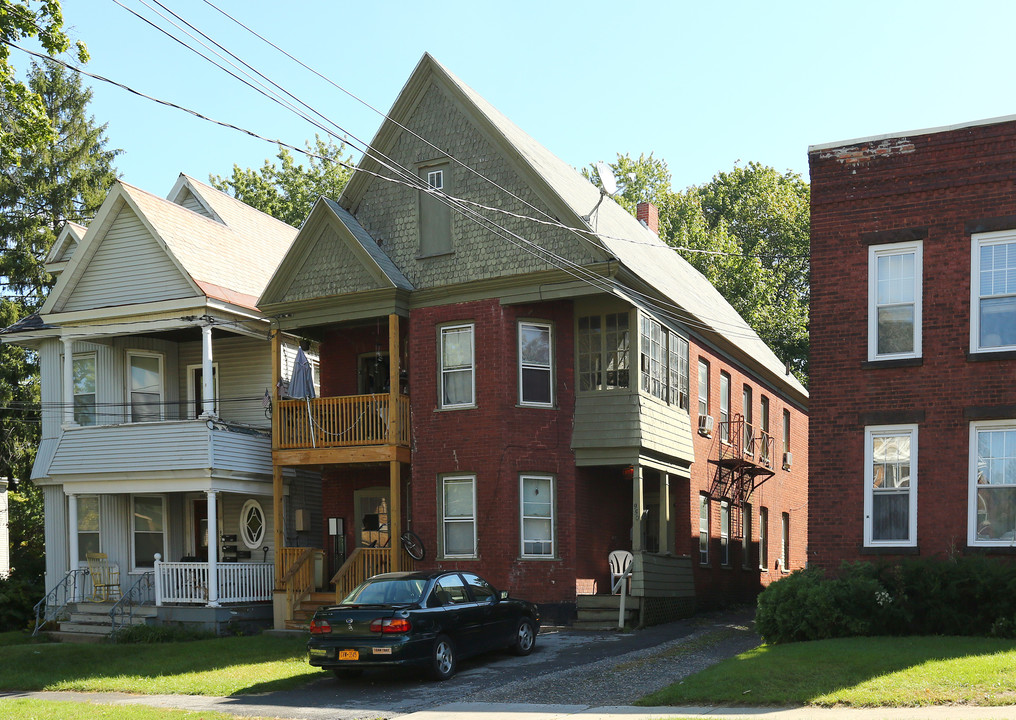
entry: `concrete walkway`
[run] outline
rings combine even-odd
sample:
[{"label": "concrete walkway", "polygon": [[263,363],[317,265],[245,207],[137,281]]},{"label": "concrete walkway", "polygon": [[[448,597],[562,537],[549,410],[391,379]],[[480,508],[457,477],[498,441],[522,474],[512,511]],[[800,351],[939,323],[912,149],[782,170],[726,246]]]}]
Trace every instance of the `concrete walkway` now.
[{"label": "concrete walkway", "polygon": [[408,714],[399,714],[334,707],[289,707],[259,704],[257,698],[156,695],[132,695],[120,693],[38,692],[0,693],[0,718],[4,701],[19,698],[87,702],[108,705],[141,705],[203,712],[216,711],[243,717],[256,717],[277,720],[293,718],[320,720],[359,720],[365,718],[385,718],[389,720],[586,720],[639,720],[733,718],[745,720],[1016,720],[1016,706],[988,707],[958,706],[941,706],[918,708],[861,709],[843,708],[661,707],[554,705],[511,703],[452,703]]}]

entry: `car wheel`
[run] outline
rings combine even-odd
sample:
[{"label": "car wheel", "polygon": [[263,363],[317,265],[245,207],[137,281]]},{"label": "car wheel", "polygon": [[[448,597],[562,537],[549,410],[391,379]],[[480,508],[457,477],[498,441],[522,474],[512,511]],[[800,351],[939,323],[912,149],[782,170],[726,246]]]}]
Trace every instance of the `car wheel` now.
[{"label": "car wheel", "polygon": [[536,638],[536,634],[534,626],[531,620],[524,618],[519,621],[516,633],[510,648],[515,655],[522,656],[530,654],[535,646]]},{"label": "car wheel", "polygon": [[442,681],[448,679],[454,674],[456,667],[456,661],[454,647],[451,641],[447,636],[441,635],[436,638],[433,648],[432,654],[431,675],[435,680]]},{"label": "car wheel", "polygon": [[349,668],[333,668],[332,671],[337,680],[351,680],[360,677],[363,673],[363,669]]}]

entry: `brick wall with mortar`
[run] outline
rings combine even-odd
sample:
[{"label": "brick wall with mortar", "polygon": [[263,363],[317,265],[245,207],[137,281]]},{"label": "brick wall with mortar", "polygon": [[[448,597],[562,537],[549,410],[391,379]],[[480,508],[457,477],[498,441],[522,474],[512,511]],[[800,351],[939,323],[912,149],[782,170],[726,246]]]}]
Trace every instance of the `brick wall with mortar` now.
[{"label": "brick wall with mortar", "polygon": [[[770,384],[730,361],[711,347],[700,343],[693,336],[690,349],[690,378],[691,412],[695,458],[688,484],[686,524],[677,528],[677,553],[692,556],[699,607],[704,607],[749,601],[764,587],[793,570],[805,567],[808,542],[809,430],[808,412],[782,398]],[[745,567],[741,537],[733,538],[737,511],[732,508],[729,564],[721,564],[720,501],[711,500],[709,563],[699,563],[699,498],[702,493],[710,493],[717,467],[707,461],[718,457],[720,450],[720,372],[730,374],[730,415],[745,415],[743,387],[751,387],[752,419],[756,434],[762,428],[761,398],[769,398],[769,431],[774,440],[771,466],[775,473],[753,492],[748,501],[752,508],[748,568]],[[714,418],[714,430],[709,438],[698,433],[699,359],[709,363],[708,414]],[[768,558],[763,570],[758,562],[760,536],[759,519],[761,507],[768,508]],[[781,552],[781,517],[784,512],[789,516],[789,555],[786,570],[776,565]],[[784,469],[782,461],[784,449],[783,415],[785,410],[790,412],[790,451],[793,459],[789,469]]]},{"label": "brick wall with mortar", "polygon": [[[810,562],[835,570],[842,561],[892,559],[893,555],[872,555],[863,547],[864,429],[875,413],[910,413],[918,417],[917,518],[917,550],[923,557],[966,551],[968,499],[968,408],[1016,404],[1012,357],[968,358],[970,325],[971,231],[1015,228],[1016,123],[1010,121],[814,150],[809,154],[812,198],[811,327],[811,449]],[[911,367],[867,364],[868,247],[873,244],[900,241],[923,236],[923,358]]]}]

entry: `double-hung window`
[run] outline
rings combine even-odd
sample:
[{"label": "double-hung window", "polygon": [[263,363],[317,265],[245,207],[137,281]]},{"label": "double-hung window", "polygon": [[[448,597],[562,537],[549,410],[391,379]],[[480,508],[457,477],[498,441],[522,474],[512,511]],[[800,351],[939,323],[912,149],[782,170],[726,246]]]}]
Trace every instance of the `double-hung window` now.
[{"label": "double-hung window", "polygon": [[752,536],[752,508],[751,504],[746,502],[742,506],[743,529],[742,536],[742,564],[745,569],[750,569],[752,560],[750,555],[750,551]]},{"label": "double-hung window", "polygon": [[156,553],[166,558],[165,509],[165,504],[163,496],[133,496],[133,550],[134,568],[154,567],[154,557]]},{"label": "double-hung window", "polygon": [[730,385],[731,379],[729,374],[721,371],[720,376],[720,438],[723,443],[730,443],[729,423],[730,419]]},{"label": "double-hung window", "polygon": [[475,476],[450,476],[442,478],[442,555],[447,558],[457,558],[476,557],[476,521]]},{"label": "double-hung window", "polygon": [[554,513],[555,506],[553,478],[549,476],[529,475],[521,475],[520,486],[522,558],[545,558],[554,557],[555,552]]},{"label": "double-hung window", "polygon": [[642,315],[640,328],[641,362],[641,390],[671,404],[676,405],[685,410],[689,410],[689,347],[687,339],[646,315]]},{"label": "double-hung window", "polygon": [[553,391],[554,383],[553,370],[552,327],[549,323],[522,321],[518,326],[519,380],[519,392],[520,404],[529,406],[552,407],[554,400]]},{"label": "double-hung window", "polygon": [[94,352],[86,354],[74,354],[73,359],[73,412],[74,422],[79,425],[96,425],[96,356]]},{"label": "double-hung window", "polygon": [[754,456],[754,443],[753,408],[753,395],[752,388],[747,385],[743,385],[743,406],[744,423],[743,434],[743,445],[745,456]]},{"label": "double-hung window", "polygon": [[968,544],[973,545],[1002,546],[1010,547],[1016,544],[1016,419],[970,423],[970,447]]},{"label": "double-hung window", "polygon": [[769,537],[768,514],[768,508],[763,506],[759,510],[759,568],[762,570],[768,570],[768,541]]},{"label": "double-hung window", "polygon": [[728,500],[722,500],[720,506],[720,533],[721,565],[726,566],[730,565],[730,548],[729,544],[730,536],[730,505]]},{"label": "double-hung window", "polygon": [[869,246],[869,292],[868,359],[873,360],[916,358],[921,356],[922,242],[910,242]]},{"label": "double-hung window", "polygon": [[972,235],[971,310],[971,352],[1016,349],[1016,230],[1000,232],[984,233]]},{"label": "double-hung window", "polygon": [[709,389],[710,385],[709,380],[709,364],[707,360],[700,358],[698,365],[699,369],[698,374],[698,412],[699,416],[705,416],[709,414]]},{"label": "double-hung window", "polygon": [[130,422],[160,421],[163,417],[163,355],[130,351],[127,355],[128,359],[128,379],[130,410]]},{"label": "double-hung window", "polygon": [[440,332],[440,367],[441,371],[440,386],[440,407],[445,408],[469,407],[475,405],[474,327],[471,323],[441,327]]},{"label": "double-hung window", "polygon": [[710,516],[710,499],[708,495],[704,494],[700,494],[699,499],[699,563],[706,566],[709,562]]},{"label": "double-hung window", "polygon": [[917,471],[918,430],[916,425],[871,426],[865,429],[865,465],[864,536],[865,546],[916,546]]},{"label": "double-hung window", "polygon": [[788,572],[790,533],[790,520],[789,513],[782,513],[781,518],[781,544],[780,565],[782,572]]}]

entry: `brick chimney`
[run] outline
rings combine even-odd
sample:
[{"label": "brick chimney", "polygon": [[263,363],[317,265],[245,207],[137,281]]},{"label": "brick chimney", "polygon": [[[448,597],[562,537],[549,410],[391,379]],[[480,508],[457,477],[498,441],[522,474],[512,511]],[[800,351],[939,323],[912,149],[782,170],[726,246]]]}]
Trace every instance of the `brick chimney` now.
[{"label": "brick chimney", "polygon": [[658,235],[659,226],[658,209],[654,204],[646,202],[640,202],[637,206],[637,212],[636,217],[642,224],[654,233]]}]

